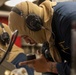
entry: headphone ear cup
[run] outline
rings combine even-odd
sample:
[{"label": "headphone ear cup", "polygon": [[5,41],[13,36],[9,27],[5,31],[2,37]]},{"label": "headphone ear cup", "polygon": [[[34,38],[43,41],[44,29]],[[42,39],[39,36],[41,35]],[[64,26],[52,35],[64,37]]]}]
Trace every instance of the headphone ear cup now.
[{"label": "headphone ear cup", "polygon": [[0,40],[3,45],[8,44],[9,44],[10,38],[8,33],[6,32],[2,33],[0,36]]},{"label": "headphone ear cup", "polygon": [[26,16],[25,20],[28,28],[33,31],[37,31],[41,30],[41,29],[43,25],[42,21],[40,17],[34,14],[28,14],[30,15]]},{"label": "headphone ear cup", "polygon": [[12,11],[18,14],[19,15],[24,17],[26,23],[28,28],[33,31],[37,31],[41,30],[41,29],[43,25],[42,19],[38,16],[35,14],[30,14],[25,17],[25,15],[23,15],[23,12],[17,8],[15,7],[11,9],[13,10]]}]

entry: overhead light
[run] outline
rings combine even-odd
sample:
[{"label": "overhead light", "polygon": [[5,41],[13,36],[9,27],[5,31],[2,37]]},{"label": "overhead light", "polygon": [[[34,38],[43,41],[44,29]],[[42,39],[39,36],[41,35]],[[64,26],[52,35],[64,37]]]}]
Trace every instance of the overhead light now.
[{"label": "overhead light", "polygon": [[10,1],[6,1],[5,4],[6,6],[13,7],[17,4],[24,1],[28,1],[32,2],[36,0],[8,0]]}]

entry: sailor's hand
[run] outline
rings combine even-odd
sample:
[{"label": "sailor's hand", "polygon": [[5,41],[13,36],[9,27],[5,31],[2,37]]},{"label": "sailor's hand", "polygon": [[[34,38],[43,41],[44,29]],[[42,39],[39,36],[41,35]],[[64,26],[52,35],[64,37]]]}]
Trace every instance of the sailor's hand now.
[{"label": "sailor's hand", "polygon": [[49,62],[47,62],[46,58],[42,55],[39,57],[41,58],[30,60],[22,62],[19,63],[20,66],[27,65],[30,67],[31,67],[38,72],[49,72],[50,71],[49,68]]}]

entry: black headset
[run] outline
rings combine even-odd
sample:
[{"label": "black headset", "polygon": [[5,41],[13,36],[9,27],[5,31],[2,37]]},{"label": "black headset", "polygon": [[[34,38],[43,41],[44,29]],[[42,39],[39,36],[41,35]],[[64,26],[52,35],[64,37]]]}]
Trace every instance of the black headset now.
[{"label": "black headset", "polygon": [[[17,38],[18,34],[18,30],[15,30],[12,35],[10,39],[9,44],[6,51],[3,52],[5,52],[3,56],[0,60],[0,65],[1,65],[3,61],[4,61],[6,57],[9,53],[10,52],[11,52],[13,46]],[[3,49],[1,47],[0,49],[3,51]]]},{"label": "black headset", "polygon": [[8,33],[6,32],[2,23],[0,23],[0,25],[2,29],[2,34],[0,34],[0,41],[2,45],[4,45],[9,44],[10,38]]},{"label": "black headset", "polygon": [[16,13],[21,16],[23,16],[27,26],[30,30],[34,31],[38,31],[42,29],[43,23],[41,18],[37,15],[33,13],[30,14],[26,16],[23,14],[23,12],[16,7],[14,7],[14,9],[13,7],[11,11],[15,12]]},{"label": "black headset", "polygon": [[[42,29],[45,29],[51,32],[49,29],[43,26],[43,22],[41,18],[37,15],[33,13],[32,14],[30,13],[29,15],[25,16],[23,12],[16,7],[13,7],[11,11],[12,11],[21,16],[23,16],[24,19],[28,28],[33,31],[38,31]],[[53,38],[55,39],[55,35],[52,31]]]}]

